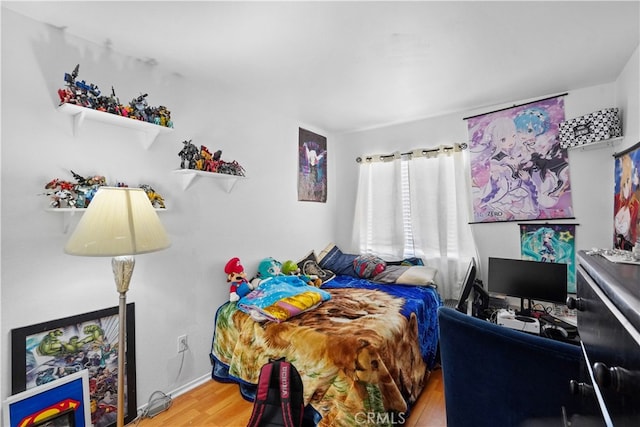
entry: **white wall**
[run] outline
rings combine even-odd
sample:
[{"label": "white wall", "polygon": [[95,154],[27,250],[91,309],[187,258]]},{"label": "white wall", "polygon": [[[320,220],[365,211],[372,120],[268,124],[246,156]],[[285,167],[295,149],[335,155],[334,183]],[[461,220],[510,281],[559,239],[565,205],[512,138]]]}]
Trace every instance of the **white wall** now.
[{"label": "white wall", "polygon": [[[638,70],[638,50],[636,49],[616,82],[572,91],[565,98],[565,117],[571,118],[583,115],[602,108],[619,107],[623,114],[624,138],[613,145],[602,144],[585,149],[572,149],[569,155],[572,195],[575,220],[564,220],[556,222],[578,223],[576,234],[576,246],[578,250],[583,249],[613,247],[613,153],[638,142],[640,124],[638,106],[640,72]],[[382,128],[340,135],[336,145],[337,181],[351,184],[338,187],[337,244],[350,249],[353,217],[358,173],[355,158],[362,155],[387,153],[468,141],[466,117],[535,100],[517,100],[507,105],[498,105],[479,110],[468,111]],[[486,265],[488,257],[520,258],[519,230],[516,222],[473,224],[472,227],[480,259],[481,277],[486,281]],[[540,94],[539,99],[556,94]]]},{"label": "white wall", "polygon": [[616,82],[615,90],[616,94],[616,105],[622,110],[623,130],[625,137],[624,143],[618,151],[631,146],[640,141],[640,73],[640,45],[629,60]]},{"label": "white wall", "polygon": [[[62,214],[45,212],[44,184],[53,178],[72,180],[70,169],[82,175],[103,174],[112,185],[117,179],[133,186],[147,182],[164,196],[169,210],[159,215],[173,243],[167,251],[138,256],[127,300],[136,304],[136,333],[138,405],[143,405],[154,390],[169,392],[210,375],[209,354],[216,308],[228,299],[228,287],[223,269],[230,257],[239,256],[249,276],[253,275],[261,258],[272,256],[280,260],[303,258],[310,249],[321,250],[334,236],[335,190],[332,135],[289,117],[279,116],[268,107],[255,106],[252,99],[240,99],[215,82],[215,70],[211,70],[211,80],[203,82],[176,75],[173,71],[120,55],[104,47],[71,37],[59,30],[2,9],[2,171],[1,374],[2,399],[10,394],[11,351],[10,334],[11,329],[118,305],[118,300],[109,259],[75,257],[64,254],[62,249],[80,215],[72,217],[69,234],[64,234]],[[57,89],[64,86],[63,75],[80,63],[79,78],[97,84],[105,92],[113,85],[123,104],[141,93],[148,93],[149,105],[165,105],[171,110],[176,131],[162,136],[146,151],[134,131],[87,120],[76,137],[72,136],[71,118],[56,111]],[[297,160],[298,126],[327,136],[329,148],[329,198],[327,203],[297,202]],[[179,177],[170,172],[180,166],[178,154],[186,138],[213,151],[221,148],[223,161],[237,160],[246,170],[248,179],[238,182],[231,193],[224,192],[217,181],[200,178],[184,191]],[[178,378],[181,360],[176,351],[178,335],[188,334],[190,348]]]}]

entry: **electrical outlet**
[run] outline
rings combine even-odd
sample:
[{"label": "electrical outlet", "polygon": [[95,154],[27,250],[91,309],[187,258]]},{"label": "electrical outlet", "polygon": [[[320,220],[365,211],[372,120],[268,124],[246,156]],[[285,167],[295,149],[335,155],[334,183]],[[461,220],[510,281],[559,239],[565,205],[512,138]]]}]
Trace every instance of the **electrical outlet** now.
[{"label": "electrical outlet", "polygon": [[181,353],[187,351],[188,349],[187,335],[186,334],[178,337],[177,342],[177,347],[178,353]]}]

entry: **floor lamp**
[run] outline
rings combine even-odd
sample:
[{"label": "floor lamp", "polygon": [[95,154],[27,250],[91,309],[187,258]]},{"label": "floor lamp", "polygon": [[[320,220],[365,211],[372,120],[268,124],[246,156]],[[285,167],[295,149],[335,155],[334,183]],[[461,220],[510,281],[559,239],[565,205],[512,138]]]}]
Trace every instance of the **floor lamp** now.
[{"label": "floor lamp", "polygon": [[100,257],[112,257],[112,267],[119,297],[119,312],[117,404],[117,427],[124,427],[125,362],[126,330],[126,295],[135,263],[134,255],[154,252],[170,247],[170,242],[157,214],[144,190],[139,188],[100,187],[64,248],[65,252],[72,255]]}]

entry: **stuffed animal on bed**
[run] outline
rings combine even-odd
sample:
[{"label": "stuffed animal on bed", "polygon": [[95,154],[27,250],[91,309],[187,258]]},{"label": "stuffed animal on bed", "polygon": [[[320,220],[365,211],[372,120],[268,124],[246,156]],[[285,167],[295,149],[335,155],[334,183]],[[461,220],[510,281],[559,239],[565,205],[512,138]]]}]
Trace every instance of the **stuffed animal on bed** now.
[{"label": "stuffed animal on bed", "polygon": [[299,277],[306,282],[310,286],[320,287],[322,284],[322,280],[318,276],[312,275],[305,275],[301,274],[301,270],[298,266],[298,264],[291,260],[288,260],[282,263],[281,270],[284,275],[294,275]]},{"label": "stuffed animal on bed", "polygon": [[267,278],[282,275],[282,264],[278,261],[271,257],[263,259],[259,264],[258,269],[258,277],[263,280]]},{"label": "stuffed animal on bed", "polygon": [[229,299],[231,302],[235,302],[252,291],[253,287],[250,282],[246,279],[246,275],[243,267],[240,262],[239,258],[235,257],[227,262],[224,270],[227,275],[227,282],[231,282]]},{"label": "stuffed animal on bed", "polygon": [[282,268],[282,264],[278,261],[271,257],[264,258],[260,263],[259,262],[257,275],[250,280],[251,286],[252,284],[252,289],[256,289],[262,281],[271,277],[279,276],[283,275],[281,268]]}]

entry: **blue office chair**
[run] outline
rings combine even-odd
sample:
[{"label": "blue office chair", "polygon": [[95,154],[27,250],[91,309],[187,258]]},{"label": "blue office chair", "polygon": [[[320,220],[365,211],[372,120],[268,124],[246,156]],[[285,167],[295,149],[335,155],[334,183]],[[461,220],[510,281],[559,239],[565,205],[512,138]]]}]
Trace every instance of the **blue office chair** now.
[{"label": "blue office chair", "polygon": [[438,313],[440,337],[440,348],[444,385],[447,427],[472,427],[562,426],[565,413],[567,419],[591,419],[588,414],[597,414],[596,398],[572,395],[569,380],[579,380],[582,367],[582,347],[506,328],[459,312],[448,307],[440,307]]}]

